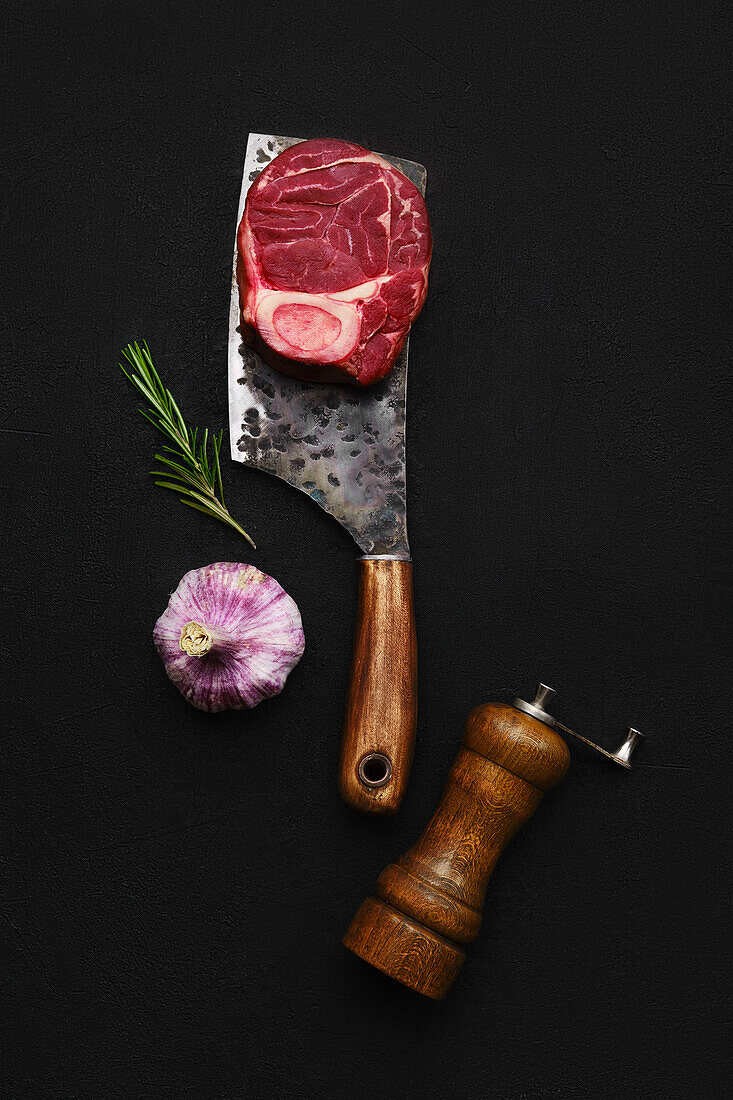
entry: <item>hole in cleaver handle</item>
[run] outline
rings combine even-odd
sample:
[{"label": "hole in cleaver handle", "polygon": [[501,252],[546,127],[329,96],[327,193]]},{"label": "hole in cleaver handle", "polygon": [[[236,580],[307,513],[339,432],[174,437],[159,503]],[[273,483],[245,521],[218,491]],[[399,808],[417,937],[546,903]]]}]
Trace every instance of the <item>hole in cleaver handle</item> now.
[{"label": "hole in cleaver handle", "polygon": [[357,561],[359,586],[356,626],[339,766],[339,790],[345,802],[356,811],[366,814],[393,814],[398,810],[406,788],[413,758],[417,711],[417,653],[412,584],[412,561],[392,559],[364,558]]}]

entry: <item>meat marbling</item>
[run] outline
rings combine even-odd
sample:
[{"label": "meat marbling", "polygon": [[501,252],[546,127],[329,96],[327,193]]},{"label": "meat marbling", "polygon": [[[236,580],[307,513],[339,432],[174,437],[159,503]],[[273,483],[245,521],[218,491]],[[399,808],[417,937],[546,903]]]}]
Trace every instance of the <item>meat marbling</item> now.
[{"label": "meat marbling", "polygon": [[347,382],[363,386],[371,385],[389,373],[424,302],[432,248],[430,225],[424,201],[416,187],[387,161],[360,146],[340,140],[314,139],[293,146],[273,158],[250,187],[238,233],[238,281],[244,334],[266,361],[285,374],[309,381]]}]

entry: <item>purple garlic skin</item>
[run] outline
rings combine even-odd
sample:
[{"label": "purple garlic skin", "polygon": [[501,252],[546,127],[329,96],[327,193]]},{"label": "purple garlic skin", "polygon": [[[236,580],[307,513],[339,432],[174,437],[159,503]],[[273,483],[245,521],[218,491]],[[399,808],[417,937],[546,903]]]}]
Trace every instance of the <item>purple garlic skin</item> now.
[{"label": "purple garlic skin", "polygon": [[274,579],[251,565],[236,563],[216,563],[186,573],[154,628],[154,642],[169,677],[188,701],[201,710],[212,712],[250,708],[282,691],[288,675],[303,654],[305,642],[300,613],[295,602]]}]

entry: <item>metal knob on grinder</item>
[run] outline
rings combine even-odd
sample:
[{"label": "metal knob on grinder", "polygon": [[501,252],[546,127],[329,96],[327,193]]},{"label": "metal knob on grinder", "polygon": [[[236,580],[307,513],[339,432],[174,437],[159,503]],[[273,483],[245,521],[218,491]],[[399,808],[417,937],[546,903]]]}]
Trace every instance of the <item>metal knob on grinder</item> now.
[{"label": "metal knob on grinder", "polygon": [[[464,732],[463,743],[452,768],[439,806],[420,839],[379,877],[374,895],[363,902],[344,937],[344,945],[368,963],[425,996],[439,1000],[447,993],[465,960],[465,945],[473,941],[480,928],[485,891],[492,872],[507,842],[532,815],[546,792],[559,783],[569,768],[570,756],[566,743],[553,727],[561,725],[544,709],[556,692],[541,683],[532,702],[516,699],[513,706],[493,703],[480,706],[470,714]],[[616,755],[586,742],[625,767],[639,732],[630,730],[637,736],[627,738]]]}]

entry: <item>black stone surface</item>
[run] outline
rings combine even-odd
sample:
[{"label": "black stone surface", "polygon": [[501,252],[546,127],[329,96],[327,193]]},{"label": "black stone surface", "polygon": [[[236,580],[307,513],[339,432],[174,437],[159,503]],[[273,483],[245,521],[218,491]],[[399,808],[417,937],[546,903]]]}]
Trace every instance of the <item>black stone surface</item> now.
[{"label": "black stone surface", "polygon": [[[730,38],[725,6],[574,2],[478,4],[97,3],[6,4],[2,68],[5,177],[2,336],[3,679],[1,912],[2,1096],[21,1098],[395,1097],[524,1100],[724,1097],[729,877],[729,572],[723,499],[730,458],[726,88]],[[408,421],[409,536],[415,560],[421,679],[419,741],[411,783],[400,815],[384,822],[358,819],[339,802],[334,778],[354,611],[354,545],[332,520],[285,484],[226,462],[227,501],[258,541],[258,551],[150,484],[154,439],[115,363],[126,341],[143,337],[191,422],[225,426],[227,313],[234,221],[247,131],[340,136],[425,163],[436,246],[430,295],[412,337]],[[531,690],[540,676],[558,689],[557,715],[609,746],[633,723],[648,735],[630,776],[578,746],[570,774],[507,850],[490,886],[483,930],[448,1001],[424,1002],[349,956],[339,938],[381,869],[416,837],[433,811],[471,707]],[[152,625],[185,570],[219,560],[248,560],[277,577],[302,607],[308,649],[282,696],[250,713],[209,717],[192,710],[165,678],[151,642]]]}]

